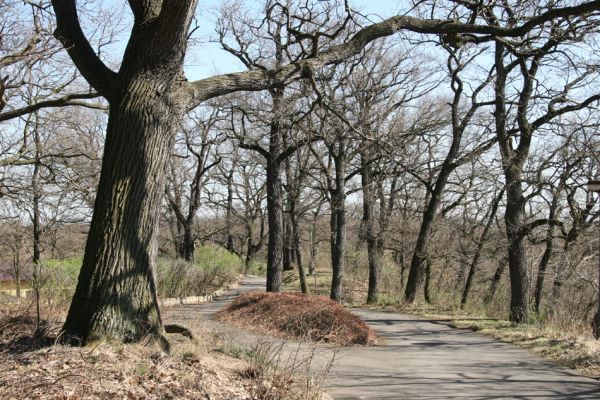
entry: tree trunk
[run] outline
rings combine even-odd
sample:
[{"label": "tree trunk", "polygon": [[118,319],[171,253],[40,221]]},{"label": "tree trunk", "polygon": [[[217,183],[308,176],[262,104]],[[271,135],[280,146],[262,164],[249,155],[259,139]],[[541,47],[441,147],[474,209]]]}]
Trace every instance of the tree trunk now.
[{"label": "tree trunk", "polygon": [[508,257],[511,288],[510,321],[518,323],[527,322],[529,313],[529,280],[527,268],[527,260],[526,249],[522,229],[524,224],[525,204],[521,183],[521,172],[508,167],[505,171],[505,179],[507,186],[507,204],[505,212],[505,218],[506,230],[508,241]]},{"label": "tree trunk", "polygon": [[461,307],[462,309],[467,302],[472,285],[473,280],[476,272],[485,242],[497,212],[498,207],[504,193],[504,189],[503,188],[493,202],[487,222],[477,244],[477,248],[470,265],[467,278],[462,295],[461,302]]},{"label": "tree trunk", "polygon": [[284,88],[276,88],[271,90],[271,95],[273,103],[273,117],[270,124],[269,145],[266,172],[267,203],[269,235],[267,265],[267,277],[266,290],[269,292],[277,292],[281,291],[283,262],[283,199],[281,173],[281,160],[279,159],[282,149],[282,131],[280,119],[280,115],[282,112],[282,104],[284,93]]},{"label": "tree trunk", "polygon": [[245,267],[246,271],[248,271],[254,260],[255,256],[255,247],[250,239],[248,241],[247,251],[245,261]]},{"label": "tree trunk", "polygon": [[36,160],[34,166],[31,183],[32,188],[33,200],[32,220],[33,226],[33,253],[32,257],[33,271],[32,279],[35,299],[36,315],[36,333],[40,328],[41,316],[40,309],[41,269],[41,239],[42,235],[41,216],[41,212],[42,188],[40,180],[41,168],[42,146],[36,119],[36,125],[34,129],[35,153]]},{"label": "tree trunk", "polygon": [[441,202],[441,197],[452,168],[448,163],[444,163],[436,181],[434,189],[429,201],[421,223],[420,230],[414,250],[405,291],[405,300],[409,303],[414,302],[418,291],[422,284],[426,268],[428,245],[437,210]]},{"label": "tree trunk", "polygon": [[369,276],[367,300],[367,304],[373,304],[377,302],[379,293],[378,282],[379,284],[379,269],[380,253],[377,239],[367,234],[367,250],[369,270]]},{"label": "tree trunk", "polygon": [[342,298],[342,280],[345,261],[346,231],[346,215],[345,211],[346,193],[346,143],[344,137],[338,137],[338,148],[337,155],[334,156],[335,168],[335,188],[330,190],[331,200],[331,249],[332,277],[330,298],[335,301],[340,302]]},{"label": "tree trunk", "polygon": [[332,203],[331,236],[331,251],[332,273],[332,281],[331,285],[330,298],[335,301],[341,301],[342,297],[342,283],[343,271],[345,260],[346,223],[345,206],[345,196],[343,187],[341,193],[336,193],[335,198]]},{"label": "tree trunk", "polygon": [[271,159],[267,160],[267,201],[268,223],[269,231],[268,235],[269,241],[268,246],[267,269],[267,292],[277,292],[281,291],[283,252],[282,219],[282,198],[281,187],[280,166],[278,162]]},{"label": "tree trunk", "polygon": [[317,208],[316,212],[314,213],[309,234],[310,234],[310,257],[308,274],[312,275],[316,273],[316,258],[319,246],[319,242],[316,237],[317,227],[316,227],[319,216],[321,210],[322,204],[320,203]]},{"label": "tree trunk", "polygon": [[309,290],[306,280],[306,274],[303,263],[302,258],[300,242],[300,230],[298,222],[298,219],[296,215],[295,202],[292,202],[290,209],[290,219],[293,235],[293,239],[294,247],[296,255],[296,261],[298,269],[300,284],[302,293],[308,294]]},{"label": "tree trunk", "polygon": [[404,249],[400,250],[394,250],[394,260],[397,267],[399,268],[400,272],[400,287],[404,287],[404,283],[405,271],[406,267],[404,259]]},{"label": "tree trunk", "polygon": [[498,262],[497,267],[491,280],[490,285],[488,292],[484,298],[484,304],[490,304],[492,301],[495,295],[502,276],[504,272],[507,262],[508,262],[507,257],[502,257]]},{"label": "tree trunk", "polygon": [[233,180],[234,170],[237,163],[234,162],[230,171],[227,177],[227,194],[226,223],[227,233],[226,248],[230,253],[234,253],[234,240],[232,232],[233,222],[232,224],[233,202]]},{"label": "tree trunk", "polygon": [[[539,314],[542,297],[545,278],[547,267],[553,254],[554,248],[555,226],[553,223],[549,223],[546,234],[545,243],[545,250],[539,264],[538,271],[534,293],[534,311]],[[549,211],[549,220],[555,220],[557,213],[560,193],[566,179],[563,174],[560,182],[553,195],[553,197]]]},{"label": "tree trunk", "polygon": [[169,83],[158,79],[154,80],[146,76],[133,79],[122,98],[111,102],[101,176],[82,267],[74,297],[63,328],[68,339],[87,342],[104,336],[126,342],[137,341],[148,335],[163,337],[163,328],[158,304],[154,274],[157,248],[157,237],[161,196],[164,189],[164,176],[165,168],[173,143],[176,127],[180,124],[184,110],[169,100],[174,95],[167,90]]},{"label": "tree trunk", "polygon": [[317,241],[314,236],[315,236],[315,231],[313,228],[310,233],[310,256],[308,274],[311,275],[315,274],[316,266],[316,258],[318,250],[318,246]]},{"label": "tree trunk", "polygon": [[192,224],[187,224],[184,228],[183,236],[180,243],[179,252],[179,258],[186,260],[184,261],[193,262],[194,258],[195,247]]},{"label": "tree trunk", "polygon": [[284,224],[284,228],[283,230],[284,234],[283,243],[283,271],[289,271],[293,270],[292,261],[293,256],[292,233],[292,229],[289,215],[286,215],[283,220]]},{"label": "tree trunk", "polygon": [[549,225],[547,235],[545,240],[546,244],[545,250],[539,264],[538,271],[534,293],[534,309],[535,313],[539,314],[541,302],[546,271],[548,265],[554,249],[554,225]]},{"label": "tree trunk", "polygon": [[[373,213],[375,200],[371,169],[369,165],[369,154],[361,154],[361,175],[363,198],[363,208],[362,227],[364,230],[364,234],[367,245],[367,250],[369,274],[367,300],[367,304],[373,304],[377,302],[378,296],[378,283],[379,261],[378,240],[374,225],[375,223]],[[364,148],[363,153],[368,152]]]},{"label": "tree trunk", "polygon": [[427,304],[429,304],[432,302],[430,293],[431,279],[431,263],[428,257],[425,261],[426,265],[425,266],[425,274],[424,295],[424,299]]},{"label": "tree trunk", "polygon": [[21,298],[21,294],[20,275],[20,258],[18,252],[13,253],[13,269],[15,277],[16,291],[17,298]]}]

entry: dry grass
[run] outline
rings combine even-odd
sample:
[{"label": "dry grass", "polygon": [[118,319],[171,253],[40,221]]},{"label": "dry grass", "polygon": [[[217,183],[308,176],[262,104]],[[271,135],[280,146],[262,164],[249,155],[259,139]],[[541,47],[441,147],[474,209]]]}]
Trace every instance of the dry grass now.
[{"label": "dry grass", "polygon": [[[168,335],[172,353],[166,354],[155,345],[149,343],[133,345],[102,341],[83,347],[73,347],[56,344],[56,338],[61,326],[60,320],[52,324],[42,320],[41,329],[35,330],[36,322],[29,305],[17,302],[0,307],[0,400],[31,399],[129,399],[181,399],[312,400],[321,399],[322,380],[315,380],[313,373],[308,374],[313,354],[301,352],[298,357],[278,362],[281,357],[280,349],[263,345],[242,351],[250,357],[223,351],[224,348],[242,348],[240,344],[191,310],[183,310],[184,319],[176,318],[169,322],[182,323],[191,329],[195,339],[191,340],[181,335]],[[319,372],[317,376],[322,377],[327,375]]]},{"label": "dry grass", "polygon": [[327,298],[320,296],[308,296],[298,293],[277,293],[251,292],[237,298],[227,307],[216,315],[219,320],[262,333],[275,334],[290,338],[320,342],[328,342],[343,345],[366,345],[374,343],[374,333],[363,320],[347,310],[341,305]]},{"label": "dry grass", "polygon": [[84,347],[71,347],[54,344],[49,335],[58,333],[55,329],[48,329],[45,336],[34,335],[34,319],[26,315],[8,315],[5,311],[0,318],[0,399],[219,399],[253,399],[254,382],[241,376],[238,372],[247,368],[247,363],[218,353],[206,353],[197,351],[197,346],[186,339],[172,338],[173,354],[167,355],[152,346],[100,342]]},{"label": "dry grass", "polygon": [[[84,347],[70,347],[57,344],[56,341],[69,304],[56,296],[50,285],[42,294],[41,311],[42,320],[36,330],[35,308],[30,300],[13,301],[8,299],[0,304],[0,399],[217,399],[312,400],[321,398],[321,380],[316,380],[307,371],[311,359],[289,364],[275,362],[276,352],[267,357],[264,352],[254,349],[252,357],[239,357],[225,353],[221,349],[234,347],[239,345],[215,330],[207,328],[207,324],[194,309],[184,309],[172,322],[191,328],[195,341],[179,335],[168,335],[172,351],[168,355],[152,344],[125,345],[113,342],[97,342]],[[165,314],[175,314],[167,309]]]}]

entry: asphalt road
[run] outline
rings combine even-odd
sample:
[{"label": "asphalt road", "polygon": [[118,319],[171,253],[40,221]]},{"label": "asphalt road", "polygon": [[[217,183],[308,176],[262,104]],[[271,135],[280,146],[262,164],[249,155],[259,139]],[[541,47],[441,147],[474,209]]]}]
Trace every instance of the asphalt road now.
[{"label": "asphalt road", "polygon": [[[377,345],[366,347],[347,347],[334,349],[330,346],[323,346],[322,359],[323,364],[329,357],[329,353],[335,352],[335,360],[325,383],[325,389],[336,400],[372,399],[600,399],[600,384],[596,381],[582,376],[573,371],[541,358],[527,351],[468,330],[455,329],[436,322],[420,319],[410,315],[359,309],[351,310],[361,316],[375,331],[380,340]],[[264,289],[264,280],[260,278],[247,278],[238,288],[208,304],[178,307],[170,312],[173,319],[185,323],[184,315],[193,319],[199,312],[203,319],[209,319],[213,313],[222,308],[227,301],[243,292]],[[244,334],[245,339],[251,336]]]}]

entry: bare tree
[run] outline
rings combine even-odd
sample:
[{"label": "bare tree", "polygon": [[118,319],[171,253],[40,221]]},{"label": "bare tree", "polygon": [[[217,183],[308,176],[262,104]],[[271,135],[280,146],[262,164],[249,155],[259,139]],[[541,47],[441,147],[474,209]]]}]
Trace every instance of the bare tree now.
[{"label": "bare tree", "polygon": [[[423,216],[413,254],[405,292],[405,300],[410,303],[415,300],[418,290],[422,284],[426,273],[428,254],[428,246],[434,222],[439,208],[442,202],[442,197],[450,176],[459,166],[479,156],[493,145],[494,141],[487,137],[489,130],[484,124],[473,124],[472,120],[478,118],[479,110],[490,103],[480,99],[480,95],[492,81],[493,70],[485,71],[484,78],[477,82],[473,83],[473,89],[469,90],[465,85],[463,77],[463,71],[467,70],[481,52],[481,50],[457,49],[447,45],[443,45],[448,54],[447,67],[452,97],[450,104],[450,132],[451,138],[445,155],[432,185],[427,188],[430,192]],[[471,141],[479,144],[465,149],[463,143],[463,138],[469,134]],[[465,101],[468,105],[464,106]]]},{"label": "bare tree", "polygon": [[[184,123],[182,127],[183,134],[182,153],[174,155],[171,159],[165,192],[170,209],[175,217],[176,235],[175,240],[178,257],[188,261],[193,261],[196,240],[194,229],[198,211],[201,205],[201,195],[207,180],[207,174],[210,170],[221,162],[221,158],[218,154],[214,154],[213,150],[220,139],[215,132],[215,125],[226,117],[221,115],[219,108],[215,107],[204,115],[197,115],[191,118],[188,123]],[[190,169],[191,175],[188,180],[182,179]],[[188,158],[192,159],[191,163],[187,164]],[[184,185],[188,186],[187,190]]]},{"label": "bare tree", "polygon": [[[554,119],[562,115],[585,108],[600,100],[600,95],[593,94],[578,100],[567,100],[570,95],[596,74],[595,70],[583,65],[575,65],[575,78],[570,77],[559,87],[548,85],[537,80],[537,75],[543,73],[544,67],[562,61],[561,52],[563,47],[585,35],[590,27],[587,17],[583,15],[567,19],[559,18],[526,35],[522,43],[510,43],[499,39],[495,40],[494,64],[496,73],[495,86],[494,114],[498,141],[506,185],[507,204],[505,211],[506,233],[509,241],[508,256],[511,281],[511,296],[510,319],[515,322],[526,322],[529,316],[529,279],[526,263],[526,248],[524,240],[528,230],[525,221],[526,198],[523,193],[523,168],[530,151],[533,135]],[[495,15],[493,9],[486,9],[484,14],[491,26],[510,26],[514,24],[513,16],[523,12],[534,13],[544,12],[537,6],[525,7],[520,10],[505,5],[501,8],[510,18],[505,22]],[[532,117],[532,108],[541,109],[544,105],[546,109]],[[520,83],[518,91],[514,94],[508,87]],[[565,60],[567,66],[573,62]],[[514,79],[508,78],[515,75],[519,77]],[[510,105],[516,104],[516,108]]]}]

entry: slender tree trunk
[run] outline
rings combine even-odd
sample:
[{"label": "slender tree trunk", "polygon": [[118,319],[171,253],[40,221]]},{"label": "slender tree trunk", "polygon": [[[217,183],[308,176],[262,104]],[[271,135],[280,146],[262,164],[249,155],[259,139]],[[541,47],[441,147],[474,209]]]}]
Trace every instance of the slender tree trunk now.
[{"label": "slender tree trunk", "polygon": [[[538,273],[534,290],[534,311],[539,314],[542,297],[543,293],[543,289],[547,267],[553,254],[554,250],[555,224],[549,223],[546,234],[545,241],[545,249],[538,268]],[[558,208],[559,197],[564,181],[561,175],[561,181],[553,196],[549,211],[549,220],[555,220]]]},{"label": "slender tree trunk", "polygon": [[405,270],[406,268],[404,258],[404,251],[403,249],[401,250],[394,250],[394,260],[396,264],[400,271],[400,287],[404,287]]},{"label": "slender tree trunk", "polygon": [[251,220],[246,222],[247,245],[246,247],[245,270],[248,271],[250,267],[254,260],[256,252],[256,247],[254,243],[254,234],[253,221]]},{"label": "slender tree trunk", "polygon": [[309,290],[306,280],[306,274],[302,260],[302,257],[300,243],[300,229],[297,216],[296,217],[295,201],[291,204],[290,211],[290,222],[292,227],[294,248],[296,255],[296,261],[298,269],[299,276],[301,289],[302,293],[308,294]]},{"label": "slender tree trunk", "polygon": [[425,275],[424,294],[424,298],[425,302],[429,304],[432,302],[431,297],[430,291],[431,281],[431,263],[429,259],[429,258],[425,260],[426,267],[425,265]]},{"label": "slender tree trunk", "polygon": [[308,274],[313,276],[316,272],[316,258],[318,250],[318,247],[317,240],[314,238],[315,232],[313,229],[310,234],[311,239],[310,250],[310,256]]},{"label": "slender tree trunk", "polygon": [[311,275],[315,274],[316,266],[316,258],[318,250],[318,242],[316,238],[317,220],[320,214],[320,211],[323,204],[319,204],[316,212],[313,217],[309,234],[310,234],[310,257],[308,274]]},{"label": "slender tree trunk", "polygon": [[538,274],[536,279],[536,283],[534,291],[534,311],[539,314],[540,310],[541,303],[545,278],[547,267],[552,256],[554,248],[554,228],[552,225],[548,227],[547,235],[545,241],[546,246],[542,257],[539,264],[538,270]]},{"label": "slender tree trunk", "polygon": [[20,271],[20,261],[19,256],[17,251],[13,256],[13,269],[15,276],[16,290],[16,294],[17,298],[21,298]]},{"label": "slender tree trunk", "polygon": [[335,166],[335,189],[331,191],[331,212],[332,216],[331,223],[331,250],[332,272],[332,281],[331,285],[330,298],[335,301],[340,302],[342,298],[342,282],[345,259],[346,233],[346,214],[345,210],[346,194],[346,143],[344,137],[338,137],[338,149],[337,154],[334,158]]},{"label": "slender tree trunk", "polygon": [[332,280],[331,287],[330,298],[335,301],[341,301],[342,297],[342,280],[345,261],[346,229],[345,196],[343,187],[341,193],[336,193],[333,203],[331,227],[332,228],[331,241]]},{"label": "slender tree trunk", "polygon": [[412,259],[405,291],[405,300],[409,303],[414,302],[418,291],[422,284],[426,268],[428,246],[437,210],[441,202],[441,197],[452,168],[448,163],[444,163],[436,181],[433,192],[428,202],[421,224]]},{"label": "slender tree trunk", "polygon": [[494,200],[487,222],[478,241],[476,250],[469,268],[469,271],[462,295],[461,302],[461,307],[462,309],[467,302],[472,285],[473,280],[476,272],[485,242],[497,212],[498,207],[504,193],[504,188]]},{"label": "slender tree trunk", "polygon": [[502,276],[507,265],[508,261],[507,257],[502,257],[498,262],[497,267],[491,280],[489,289],[484,299],[484,304],[490,304],[492,301],[495,295]]},{"label": "slender tree trunk", "polygon": [[293,270],[292,261],[293,256],[292,233],[292,229],[290,221],[290,216],[286,215],[283,220],[284,224],[284,228],[283,251],[283,271],[289,271]]},{"label": "slender tree trunk", "polygon": [[368,154],[361,154],[361,175],[363,198],[363,208],[362,227],[364,230],[367,247],[367,251],[369,274],[367,300],[367,304],[373,304],[377,302],[378,296],[379,254],[377,233],[376,233],[374,224],[375,224],[373,212],[375,200],[371,169],[369,165],[369,156],[366,149],[363,149],[363,152]]},{"label": "slender tree trunk", "polygon": [[233,222],[232,223],[233,201],[233,175],[235,166],[235,162],[227,177],[227,198],[226,219],[227,237],[226,244],[226,248],[230,253],[234,253],[234,240],[232,232]]},{"label": "slender tree trunk", "polygon": [[460,253],[459,269],[457,273],[454,287],[454,291],[458,292],[459,290],[461,294],[465,284],[465,276],[468,275],[469,263],[468,258],[469,260],[469,252],[468,245],[461,240],[459,253]]},{"label": "slender tree trunk", "polygon": [[40,310],[41,269],[41,239],[42,235],[41,216],[41,212],[42,188],[40,180],[41,168],[42,147],[36,120],[36,125],[34,129],[35,151],[36,162],[35,163],[31,182],[33,198],[33,213],[32,217],[33,229],[33,253],[32,257],[33,271],[33,278],[36,313],[36,333],[40,328],[41,317]]}]

